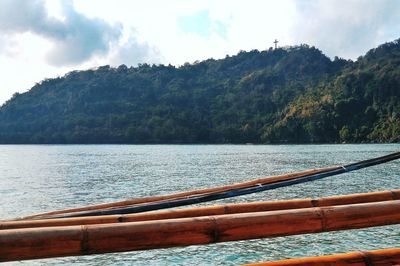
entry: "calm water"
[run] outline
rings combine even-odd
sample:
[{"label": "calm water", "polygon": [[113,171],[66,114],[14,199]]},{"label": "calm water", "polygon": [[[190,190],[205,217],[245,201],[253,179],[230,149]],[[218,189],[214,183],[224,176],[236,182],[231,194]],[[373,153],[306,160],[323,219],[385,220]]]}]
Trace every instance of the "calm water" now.
[{"label": "calm water", "polygon": [[[19,145],[0,145],[0,220],[18,217],[35,213],[111,201],[177,192],[245,181],[250,179],[331,165],[343,164],[377,156],[400,150],[400,145],[290,145],[268,146],[236,145],[88,145],[35,145],[31,146]],[[400,242],[400,226],[388,226],[369,229],[275,238],[276,239],[255,240],[182,248],[176,248],[79,257],[39,260],[9,263],[19,265],[58,265],[63,264],[86,265],[235,265],[245,263],[274,260],[292,257],[309,256],[332,253],[398,247]],[[238,202],[313,197],[317,197],[392,189],[399,189],[400,161],[386,164],[313,182],[217,202]]]}]

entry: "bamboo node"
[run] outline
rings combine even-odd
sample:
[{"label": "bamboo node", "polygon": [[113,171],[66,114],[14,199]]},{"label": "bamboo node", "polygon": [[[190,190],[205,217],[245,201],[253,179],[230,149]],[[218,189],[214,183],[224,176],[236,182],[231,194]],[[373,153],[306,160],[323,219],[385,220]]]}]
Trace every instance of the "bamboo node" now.
[{"label": "bamboo node", "polygon": [[311,199],[310,202],[313,207],[320,207],[319,200],[317,199]]},{"label": "bamboo node", "polygon": [[81,225],[82,236],[81,245],[81,250],[82,254],[86,255],[91,254],[89,251],[90,250],[89,245],[89,235],[88,226],[86,225]]},{"label": "bamboo node", "polygon": [[224,206],[223,204],[224,214],[230,214],[230,210],[229,206],[225,204]]},{"label": "bamboo node", "polygon": [[324,209],[320,207],[316,207],[312,208],[314,209],[317,215],[320,219],[321,223],[321,232],[323,232],[327,230],[327,220],[325,214]]},{"label": "bamboo node", "polygon": [[369,253],[367,252],[362,251],[358,251],[358,252],[361,256],[361,257],[363,260],[366,266],[374,266],[374,264]]},{"label": "bamboo node", "polygon": [[395,191],[391,190],[390,193],[392,194],[392,198],[395,200],[400,200],[400,193],[399,195],[398,191]]},{"label": "bamboo node", "polygon": [[211,234],[213,239],[212,238],[213,243],[218,243],[219,241],[219,228],[218,223],[215,217],[214,216],[210,216],[208,217],[213,224],[213,226]]}]

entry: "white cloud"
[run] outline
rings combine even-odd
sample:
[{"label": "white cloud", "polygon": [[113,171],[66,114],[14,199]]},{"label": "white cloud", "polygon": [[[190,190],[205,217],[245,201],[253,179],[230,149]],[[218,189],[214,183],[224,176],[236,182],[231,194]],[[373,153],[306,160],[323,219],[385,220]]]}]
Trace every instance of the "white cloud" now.
[{"label": "white cloud", "polygon": [[337,55],[341,57],[354,59],[380,44],[400,37],[400,2],[396,0],[352,0],[348,1],[320,0],[314,1],[307,0],[297,2],[296,16],[291,33],[295,42],[300,43],[306,43],[315,45],[328,55],[332,57]]},{"label": "white cloud", "polygon": [[127,36],[118,43],[112,46],[111,47],[110,52],[105,60],[109,64],[116,66],[123,64],[130,65],[137,65],[140,63],[157,64],[163,62],[162,57],[157,48],[150,45],[146,42],[142,42],[138,41],[137,33],[133,28],[127,35]]},{"label": "white cloud", "polygon": [[72,2],[68,1],[62,2],[62,8],[64,19],[58,19],[48,14],[44,0],[32,0],[28,1],[22,0],[0,0],[0,32],[7,35],[14,35],[29,32],[48,40],[52,42],[53,46],[46,56],[47,61],[51,64],[56,66],[75,65],[90,59],[96,53],[104,54],[108,52],[109,45],[120,38],[122,25],[111,25],[100,19],[88,18],[76,11],[73,6]]},{"label": "white cloud", "polygon": [[[43,63],[43,59],[46,53],[46,49],[50,48],[51,44],[47,41],[30,33],[23,33],[7,38],[7,42],[3,42],[3,44],[7,44],[7,52],[0,53],[0,72],[2,73],[0,79],[0,104],[8,99],[16,92],[23,92],[32,87],[35,83],[40,81],[45,78],[58,76],[63,74],[67,70],[64,68],[57,68]],[[23,45],[27,43],[30,45]]]}]

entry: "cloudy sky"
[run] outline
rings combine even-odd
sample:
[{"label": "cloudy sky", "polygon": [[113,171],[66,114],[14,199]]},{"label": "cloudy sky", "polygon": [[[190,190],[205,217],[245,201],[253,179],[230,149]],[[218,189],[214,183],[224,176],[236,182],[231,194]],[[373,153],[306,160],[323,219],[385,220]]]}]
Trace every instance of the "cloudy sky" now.
[{"label": "cloudy sky", "polygon": [[77,69],[85,69],[107,64],[114,66],[125,64],[129,66],[141,63],[158,63],[178,65],[208,58],[220,58],[235,54],[240,50],[267,49],[272,46],[275,39],[279,39],[279,45],[292,45],[306,43],[317,47],[330,57],[338,56],[348,59],[355,59],[377,45],[400,37],[400,0],[210,0],[31,0],[0,0],[0,104],[10,98],[13,93],[28,91],[35,83],[47,78],[62,76],[69,71]]}]

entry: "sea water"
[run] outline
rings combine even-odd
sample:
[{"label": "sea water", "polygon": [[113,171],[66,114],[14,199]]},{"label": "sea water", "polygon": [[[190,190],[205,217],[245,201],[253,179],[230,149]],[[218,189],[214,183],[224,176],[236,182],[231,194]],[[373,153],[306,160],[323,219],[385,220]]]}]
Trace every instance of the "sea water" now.
[{"label": "sea water", "polygon": [[[400,144],[379,145],[375,144],[364,144],[360,145],[0,145],[0,220],[9,219],[36,213],[127,199],[159,195],[236,183],[262,177],[333,165],[340,165],[383,155],[400,150]],[[74,257],[36,260],[8,263],[12,265],[229,265],[275,260],[288,258],[394,247],[399,247],[400,239],[400,226],[395,225],[365,229],[303,235],[197,246]],[[209,203],[203,205],[312,197],[319,197],[376,191],[400,188],[400,160],[312,182]]]}]

